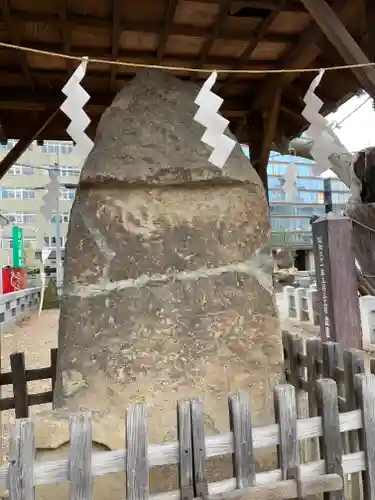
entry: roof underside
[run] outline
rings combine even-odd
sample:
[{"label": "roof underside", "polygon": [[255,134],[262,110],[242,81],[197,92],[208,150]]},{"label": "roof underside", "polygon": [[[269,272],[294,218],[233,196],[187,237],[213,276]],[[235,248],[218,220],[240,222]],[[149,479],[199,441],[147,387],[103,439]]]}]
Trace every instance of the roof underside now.
[{"label": "roof underside", "polygon": [[[164,64],[196,68],[270,69],[288,67],[313,68],[345,64],[342,59],[298,0],[229,1],[221,0],[1,0],[0,41],[68,54],[145,63]],[[76,63],[60,58],[0,48],[0,121],[2,138],[22,138],[28,134],[31,122],[52,106],[58,106],[62,101],[61,90]],[[221,73],[215,91],[224,97],[223,114],[230,120],[232,128],[241,142],[248,142],[249,134],[245,116],[256,104],[262,87],[277,79],[276,75],[252,74],[230,75]],[[91,63],[83,84],[91,97],[86,109],[92,121],[89,133],[93,133],[103,110],[109,105],[115,95],[137,71],[134,67],[121,67]],[[314,74],[290,74],[282,99],[278,133],[289,137],[296,136],[307,125],[301,114],[304,104],[302,99]],[[325,103],[324,112],[331,111],[361,88],[350,70],[326,73],[317,92]],[[363,50],[368,53],[363,0],[331,0],[330,4]],[[60,112],[41,134],[40,139],[66,139],[64,116]],[[182,78],[203,82],[207,75],[203,73],[193,74],[183,70],[172,72]]]}]

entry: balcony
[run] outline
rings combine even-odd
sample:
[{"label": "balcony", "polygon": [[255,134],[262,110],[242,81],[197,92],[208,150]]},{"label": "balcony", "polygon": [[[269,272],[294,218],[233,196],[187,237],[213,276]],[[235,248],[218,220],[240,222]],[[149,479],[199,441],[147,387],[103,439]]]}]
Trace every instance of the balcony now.
[{"label": "balcony", "polygon": [[313,246],[312,232],[296,231],[297,232],[276,231],[272,231],[271,238],[271,246],[274,248],[281,248],[304,249],[311,249]]}]

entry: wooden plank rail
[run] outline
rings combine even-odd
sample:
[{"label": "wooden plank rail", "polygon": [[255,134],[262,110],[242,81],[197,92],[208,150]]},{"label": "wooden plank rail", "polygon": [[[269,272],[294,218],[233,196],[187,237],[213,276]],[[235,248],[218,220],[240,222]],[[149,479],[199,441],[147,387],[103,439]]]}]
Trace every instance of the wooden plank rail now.
[{"label": "wooden plank rail", "polygon": [[[297,420],[295,388],[289,384],[280,384],[275,389],[275,403],[276,424],[260,427],[253,427],[248,396],[243,393],[229,395],[229,417],[231,433],[205,437],[203,403],[197,399],[179,402],[177,409],[177,422],[179,441],[157,445],[149,444],[147,438],[147,409],[145,404],[137,404],[129,408],[126,415],[126,449],[97,453],[92,451],[92,421],[90,412],[81,412],[70,416],[70,451],[67,457],[54,461],[35,461],[36,454],[33,421],[29,419],[17,419],[10,437],[10,461],[8,467],[0,468],[0,489],[8,487],[10,500],[35,499],[35,486],[70,481],[70,500],[91,500],[93,477],[115,472],[125,473],[124,492],[129,499],[176,500],[201,496],[209,500],[257,500],[301,498],[322,493],[330,500],[342,499],[345,475],[361,472],[366,492],[373,491],[375,480],[374,458],[375,454],[373,426],[375,414],[375,375],[356,374],[354,378],[354,390],[359,409],[339,414],[336,383],[331,379],[320,379],[317,384],[317,405],[319,416]],[[149,490],[149,471],[153,466],[178,464],[181,489],[153,495]],[[206,461],[209,457],[232,455],[234,477],[209,484],[206,473]],[[279,469],[255,473],[254,450],[271,446],[278,448]],[[322,454],[321,459],[300,464],[299,444],[311,438],[320,438]],[[344,453],[340,439],[341,434],[360,430],[360,450],[354,453]]]},{"label": "wooden plank rail", "polygon": [[[26,364],[24,352],[18,352],[10,354],[10,359],[11,371],[6,373],[0,373],[0,386],[13,385],[13,397],[8,397],[0,399],[0,411],[15,409],[16,418],[27,418],[29,414],[28,407],[53,402],[53,390],[55,385],[56,377],[57,349],[51,349],[50,354],[51,365],[43,368],[31,369],[26,369]],[[27,383],[31,381],[42,380],[47,380],[51,378],[51,390],[46,391],[34,394],[28,394],[28,388]]]}]

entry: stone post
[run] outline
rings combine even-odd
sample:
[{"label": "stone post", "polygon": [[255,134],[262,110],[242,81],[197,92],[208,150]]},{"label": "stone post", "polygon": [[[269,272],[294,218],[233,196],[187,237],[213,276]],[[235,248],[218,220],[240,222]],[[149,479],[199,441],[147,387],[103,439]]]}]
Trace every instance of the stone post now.
[{"label": "stone post", "polygon": [[[264,189],[258,176],[238,145],[222,170],[207,162],[212,150],[200,141],[205,129],[192,119],[198,107],[193,103],[199,87],[158,71],[140,71],[130,85],[124,88],[101,118],[94,147],[84,166],[72,211],[65,255],[65,279],[59,328],[59,353],[55,403],[57,414],[84,408],[92,409],[98,426],[97,442],[109,448],[123,447],[123,419],[125,407],[138,401],[147,401],[150,444],[176,440],[176,403],[181,398],[202,397],[205,407],[207,435],[229,431],[227,399],[228,392],[242,390],[250,392],[255,425],[273,421],[272,387],[280,378],[282,355],[280,328],[272,284],[272,260],[266,248],[270,233],[269,213]],[[220,479],[229,463],[213,469],[212,477]],[[156,491],[170,482],[170,476],[165,475],[156,482]],[[44,432],[52,432],[44,419]]]}]

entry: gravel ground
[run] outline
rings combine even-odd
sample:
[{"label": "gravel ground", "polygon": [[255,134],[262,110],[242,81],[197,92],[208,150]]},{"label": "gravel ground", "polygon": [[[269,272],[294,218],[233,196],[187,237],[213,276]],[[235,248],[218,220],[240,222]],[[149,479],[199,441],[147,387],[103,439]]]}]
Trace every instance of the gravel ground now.
[{"label": "gravel ground", "polygon": [[[57,334],[59,310],[47,310],[42,312],[40,317],[36,314],[20,323],[12,332],[4,335],[2,339],[1,348],[1,372],[7,372],[10,370],[9,355],[15,351],[25,352],[26,369],[48,367],[50,363],[50,349],[57,346]],[[14,421],[14,410],[11,410],[0,413],[2,428],[2,434],[1,461],[6,460],[7,456],[8,434],[9,425]],[[51,389],[51,382],[47,381],[34,381],[28,383],[29,394],[43,392]],[[13,394],[12,386],[2,386],[1,397],[11,397]],[[41,405],[30,408],[30,416],[44,407],[48,408],[51,405]]]},{"label": "gravel ground", "polygon": [[[57,335],[59,312],[56,310],[43,311],[40,318],[36,315],[27,319],[17,326],[12,333],[3,335],[2,346],[1,371],[6,372],[10,370],[9,361],[9,355],[13,352],[19,351],[25,352],[26,360],[26,368],[40,368],[49,366],[50,362],[50,349],[57,346]],[[286,312],[284,307],[282,294],[278,293],[276,296],[280,312],[281,326],[282,330],[286,330],[295,333],[301,333],[308,336],[317,335],[318,329],[308,324],[303,324],[286,318]],[[2,441],[0,461],[5,461],[7,457],[8,435],[9,424],[14,423],[14,411],[11,410],[0,413],[0,419],[2,416]],[[29,394],[43,392],[50,389],[50,381],[34,381],[28,383]],[[1,397],[8,397],[13,395],[12,386],[6,386],[2,388]],[[30,407],[30,416],[44,407],[48,408],[51,405],[41,405],[39,406]]]}]

